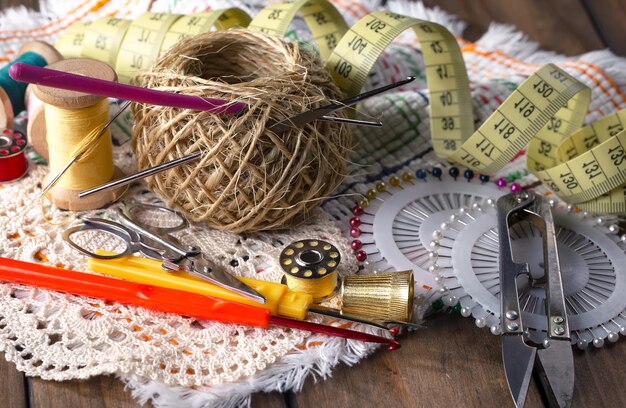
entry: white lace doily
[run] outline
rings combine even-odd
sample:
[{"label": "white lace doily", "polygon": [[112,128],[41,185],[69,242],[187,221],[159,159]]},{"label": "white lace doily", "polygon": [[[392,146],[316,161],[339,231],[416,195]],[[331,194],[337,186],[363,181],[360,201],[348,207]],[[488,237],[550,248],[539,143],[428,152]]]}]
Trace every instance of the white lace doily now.
[{"label": "white lace doily", "polygon": [[[268,330],[235,325],[206,322],[88,298],[62,294],[9,283],[0,285],[0,349],[21,371],[47,379],[62,380],[87,377],[107,373],[129,373],[170,385],[183,386],[210,385],[236,381],[264,369],[292,350],[303,344],[308,332],[271,326]],[[4,184],[0,187],[0,221],[4,236],[0,244],[0,255],[29,262],[41,262],[72,270],[87,271],[87,257],[73,249],[62,240],[62,233],[74,220],[61,226],[53,225],[67,219],[69,213],[47,207],[41,210],[38,198],[47,167],[31,164],[28,176],[16,182]],[[309,238],[318,238],[333,242],[341,250],[344,261],[340,267],[340,273],[353,273],[357,268],[346,241],[331,220],[319,210],[313,221],[289,232],[239,235],[212,230],[195,225],[179,236],[183,241],[199,245],[211,260],[234,275],[251,277],[278,282],[282,275],[278,261],[280,250],[291,241]],[[127,192],[123,199],[133,198],[143,202],[157,202],[156,197],[139,184]],[[127,144],[115,149],[115,163],[131,172],[129,148]],[[115,220],[118,203],[102,210],[78,213],[78,217],[94,215]]]}]

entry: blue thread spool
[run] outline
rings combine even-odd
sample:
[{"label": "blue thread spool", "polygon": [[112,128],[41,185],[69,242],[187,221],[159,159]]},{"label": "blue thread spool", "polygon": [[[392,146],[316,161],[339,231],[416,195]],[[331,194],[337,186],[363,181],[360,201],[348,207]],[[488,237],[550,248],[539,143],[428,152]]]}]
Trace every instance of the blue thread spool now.
[{"label": "blue thread spool", "polygon": [[25,93],[28,83],[18,82],[9,77],[9,70],[12,65],[18,62],[42,67],[62,59],[60,53],[50,45],[41,41],[33,41],[23,45],[19,50],[17,59],[13,60],[0,70],[0,111],[0,128],[12,128],[14,116],[26,109],[25,102]]}]

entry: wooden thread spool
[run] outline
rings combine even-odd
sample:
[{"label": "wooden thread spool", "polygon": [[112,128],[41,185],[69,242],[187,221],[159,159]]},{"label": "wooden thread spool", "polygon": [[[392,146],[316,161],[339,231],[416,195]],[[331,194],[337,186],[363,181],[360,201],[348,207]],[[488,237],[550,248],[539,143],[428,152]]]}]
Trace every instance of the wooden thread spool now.
[{"label": "wooden thread spool", "polygon": [[[50,172],[43,181],[45,186],[72,160],[75,146],[95,131],[101,130],[108,121],[108,103],[106,99],[99,96],[36,85],[33,93],[44,102],[45,115],[49,153]],[[112,164],[112,147],[110,129],[106,129],[94,147],[94,152],[75,162],[69,169],[49,191],[49,198],[59,208],[79,211],[99,208],[118,199],[125,191],[123,187],[99,192],[82,199],[78,197],[78,193],[84,190],[123,176],[122,172]],[[105,80],[114,81],[118,78],[112,68],[104,63],[89,59],[66,59],[51,65],[51,69],[79,74]]]},{"label": "wooden thread spool", "polygon": [[336,269],[340,262],[340,254],[336,247],[327,242],[314,239],[309,239],[292,243],[283,250],[280,256],[280,263],[285,273],[284,278],[287,285],[291,290],[310,294],[315,302],[320,302],[334,294],[337,288],[337,274]]},{"label": "wooden thread spool", "polygon": [[25,97],[26,108],[28,113],[27,134],[29,143],[36,153],[46,160],[49,160],[48,144],[47,141],[46,134],[45,111],[44,104],[34,93],[34,88],[36,85],[31,84],[26,88]]},{"label": "wooden thread spool", "polygon": [[18,57],[5,66],[0,71],[0,128],[12,128],[14,116],[25,110],[25,91],[28,84],[15,81],[8,74],[10,68],[14,63],[19,62],[25,63],[42,67],[56,62],[62,59],[61,55],[57,50],[47,43],[40,41],[33,41],[23,45],[18,52]]},{"label": "wooden thread spool", "polygon": [[0,130],[0,182],[17,180],[26,174],[28,167],[28,163],[25,157],[24,153],[26,146],[26,138],[21,132],[8,129]]}]

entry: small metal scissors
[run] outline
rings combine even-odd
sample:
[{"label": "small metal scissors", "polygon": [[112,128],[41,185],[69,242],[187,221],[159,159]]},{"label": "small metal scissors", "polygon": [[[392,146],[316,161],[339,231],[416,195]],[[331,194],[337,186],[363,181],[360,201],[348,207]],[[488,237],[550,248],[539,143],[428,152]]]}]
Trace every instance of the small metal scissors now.
[{"label": "small metal scissors", "polygon": [[[548,399],[549,406],[567,407],[571,406],[574,388],[574,364],[558,254],[555,227],[549,203],[545,199],[530,192],[523,191],[506,195],[497,200],[498,221],[501,303],[502,351],[505,373],[510,392],[517,407],[523,407],[530,381],[531,373],[534,367]],[[514,262],[509,230],[512,225],[525,219],[539,229],[543,239],[543,263],[544,275],[539,279],[533,280],[532,285],[545,290],[547,337],[541,344],[532,343],[524,329],[518,296],[517,279],[519,275],[525,274],[531,276],[528,264]]]},{"label": "small metal scissors", "polygon": [[[117,259],[136,252],[141,252],[149,258],[161,260],[163,269],[175,271],[182,270],[224,288],[261,303],[265,303],[266,298],[227,272],[212,267],[198,247],[185,245],[178,239],[170,234],[188,227],[188,221],[176,212],[164,207],[154,205],[132,202],[124,204],[120,212],[122,223],[100,218],[84,218],[83,224],[72,227],[64,231],[63,238],[73,247],[91,257],[102,259]],[[98,230],[114,235],[125,241],[126,245],[124,251],[109,255],[104,255],[93,252],[80,245],[72,239],[73,234],[89,230]],[[136,212],[145,210],[163,212],[165,216],[172,217],[179,221],[175,226],[160,227],[148,224],[143,222],[137,218]]]}]

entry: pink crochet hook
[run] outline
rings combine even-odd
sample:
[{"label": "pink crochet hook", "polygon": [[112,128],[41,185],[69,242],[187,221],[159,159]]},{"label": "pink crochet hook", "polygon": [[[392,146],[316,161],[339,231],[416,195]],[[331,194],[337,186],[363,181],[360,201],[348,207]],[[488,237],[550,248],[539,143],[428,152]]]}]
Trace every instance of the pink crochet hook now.
[{"label": "pink crochet hook", "polygon": [[190,95],[179,94],[134,86],[75,74],[16,62],[9,70],[10,77],[17,81],[24,82],[107,97],[113,97],[148,104],[206,111],[211,111],[217,113],[237,113],[246,108],[247,104],[240,102],[231,102],[223,100]]}]

